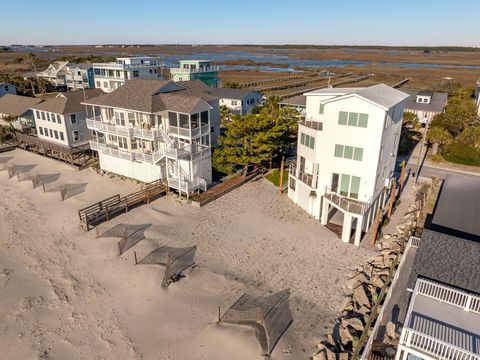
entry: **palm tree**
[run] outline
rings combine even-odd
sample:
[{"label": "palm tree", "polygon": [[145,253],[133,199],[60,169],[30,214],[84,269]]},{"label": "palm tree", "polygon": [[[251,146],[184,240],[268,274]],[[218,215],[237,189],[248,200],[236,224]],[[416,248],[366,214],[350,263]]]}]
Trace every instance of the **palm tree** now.
[{"label": "palm tree", "polygon": [[440,147],[446,144],[452,140],[452,135],[445,129],[441,127],[437,126],[434,126],[429,129],[428,128],[427,137],[428,142],[432,145],[432,155],[436,155],[437,154]]},{"label": "palm tree", "polygon": [[274,95],[270,96],[269,96],[266,101],[265,106],[272,115],[276,116],[278,112],[279,108],[279,104],[281,100],[282,99],[278,96]]}]

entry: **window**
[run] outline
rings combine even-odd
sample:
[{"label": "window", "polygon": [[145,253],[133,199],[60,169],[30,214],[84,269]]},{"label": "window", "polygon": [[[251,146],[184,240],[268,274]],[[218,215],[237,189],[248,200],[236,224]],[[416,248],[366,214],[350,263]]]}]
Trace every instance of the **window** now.
[{"label": "window", "polygon": [[338,187],[338,179],[341,178],[340,185],[340,195],[356,199],[358,199],[359,194],[359,190],[361,178],[356,176],[352,176],[347,174],[336,174],[334,173],[332,177],[332,191],[337,191]]},{"label": "window", "polygon": [[314,149],[315,138],[309,135],[302,133],[301,132],[300,143],[303,145],[308,147],[312,149]]},{"label": "window", "polygon": [[320,114],[324,114],[324,106],[325,106],[322,102],[320,105],[319,112]]},{"label": "window", "polygon": [[169,125],[174,127],[178,127],[178,122],[177,113],[173,112],[168,112]]},{"label": "window", "polygon": [[115,111],[114,113],[115,121],[116,125],[121,126],[125,126],[125,114],[123,112],[119,112]]},{"label": "window", "polygon": [[55,139],[59,139],[58,131],[56,130],[54,130],[54,133]]},{"label": "window", "polygon": [[64,141],[64,135],[62,131],[59,132],[60,138],[60,140]]},{"label": "window", "polygon": [[95,87],[97,88],[101,88],[101,82],[100,81],[96,81],[96,83]]},{"label": "window", "polygon": [[192,114],[190,115],[191,125],[192,129],[200,126],[199,121],[199,115],[197,112],[196,114]]},{"label": "window", "polygon": [[6,84],[4,88],[6,89],[4,90],[8,92],[9,90],[9,86],[7,85]]},{"label": "window", "polygon": [[293,190],[295,191],[296,187],[296,182],[294,178],[290,176],[289,179],[289,187]]},{"label": "window", "polygon": [[358,161],[362,161],[363,157],[363,148],[361,148],[336,144],[335,147],[335,151],[334,153],[335,157],[342,157],[348,159],[353,159]]},{"label": "window", "polygon": [[211,129],[211,133],[214,133],[215,132],[215,128],[213,126],[209,129]]},{"label": "window", "polygon": [[119,135],[118,140],[118,147],[122,149],[128,149],[128,145],[127,138],[123,137],[120,137]]},{"label": "window", "polygon": [[208,124],[208,111],[204,111],[200,113],[201,120],[201,124],[204,125]]},{"label": "window", "polygon": [[49,129],[50,138],[51,136],[53,139],[53,133],[52,129]]},{"label": "window", "polygon": [[108,88],[109,86],[108,87],[108,83],[109,82],[105,81],[104,81],[103,85],[104,83],[104,88]]},{"label": "window", "polygon": [[40,119],[40,113],[37,109],[36,111],[36,118],[39,119]]},{"label": "window", "polygon": [[342,111],[340,111],[339,114],[338,124],[341,125],[346,125],[350,126],[366,128],[368,124],[368,114],[363,114],[351,112],[350,113]]},{"label": "window", "polygon": [[51,113],[46,113],[47,121],[51,121],[50,114]]},{"label": "window", "polygon": [[77,123],[76,114],[71,114],[70,116],[71,124],[75,124]]},{"label": "window", "polygon": [[48,137],[49,136],[48,133],[48,129],[46,128],[44,128],[44,136]]},{"label": "window", "polygon": [[43,128],[39,126],[39,132],[42,136],[43,134]]},{"label": "window", "polygon": [[61,124],[62,123],[61,120],[61,116],[57,114],[56,116],[57,120],[57,123]]},{"label": "window", "polygon": [[188,129],[189,127],[189,115],[185,114],[179,114],[179,127]]},{"label": "window", "polygon": [[133,77],[139,77],[139,74],[138,70],[134,70],[133,73]]},{"label": "window", "polygon": [[41,114],[42,120],[46,120],[46,117],[45,112],[41,112]]},{"label": "window", "polygon": [[79,131],[76,130],[72,132],[73,140],[74,141],[78,141],[80,140]]},{"label": "window", "polygon": [[232,106],[236,106],[237,105],[237,101],[236,100],[232,100],[231,102]]}]

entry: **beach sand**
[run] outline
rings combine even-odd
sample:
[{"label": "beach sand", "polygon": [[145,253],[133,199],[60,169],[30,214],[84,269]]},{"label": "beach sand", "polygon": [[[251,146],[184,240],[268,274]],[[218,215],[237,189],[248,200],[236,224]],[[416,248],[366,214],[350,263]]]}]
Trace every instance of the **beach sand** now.
[{"label": "beach sand", "polygon": [[[9,179],[6,171],[0,171],[0,340],[1,358],[12,359],[262,359],[260,346],[253,329],[247,326],[217,325],[218,307],[224,312],[245,290],[267,294],[287,288],[291,290],[290,305],[295,320],[271,354],[273,359],[308,359],[315,351],[316,344],[331,330],[335,318],[339,316],[350,270],[367,261],[374,254],[371,250],[346,244],[295,205],[265,180],[248,183],[202,208],[193,207],[173,196],[167,196],[123,214],[98,227],[101,232],[117,224],[152,224],[145,232],[146,239],[119,257],[116,238],[96,238],[96,230],[86,232],[80,228],[77,210],[101,199],[119,193],[124,195],[140,187],[138,183],[96,174],[92,169],[77,171],[60,162],[16,149],[0,156],[15,156],[15,164],[38,164],[32,171],[42,173],[62,173],[59,182],[88,183],[85,191],[62,202],[59,193],[44,193],[40,187],[34,190],[30,181],[18,182],[16,178]],[[185,271],[186,277],[166,289],[162,288],[163,267],[151,265],[134,265],[134,249],[139,258],[161,245],[180,246],[198,245],[194,267]]]}]

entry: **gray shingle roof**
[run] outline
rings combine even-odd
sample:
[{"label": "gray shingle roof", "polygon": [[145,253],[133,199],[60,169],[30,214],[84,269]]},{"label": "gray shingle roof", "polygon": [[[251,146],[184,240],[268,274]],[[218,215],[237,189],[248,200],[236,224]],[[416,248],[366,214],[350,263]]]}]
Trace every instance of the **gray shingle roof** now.
[{"label": "gray shingle roof", "polygon": [[4,114],[10,116],[20,116],[26,112],[32,107],[37,104],[42,103],[43,99],[24,96],[10,94],[6,94],[0,98],[0,114]]},{"label": "gray shingle roof", "polygon": [[419,248],[417,250],[409,280],[408,288],[413,289],[418,276],[430,279],[476,293],[480,293],[480,242],[465,239],[441,233],[428,229],[424,229],[422,235]]},{"label": "gray shingle roof", "polygon": [[479,180],[463,175],[448,175],[443,183],[440,195],[434,213],[432,229],[454,235],[459,235],[466,238],[472,238],[477,237],[480,241],[480,178]]},{"label": "gray shingle roof", "polygon": [[221,88],[215,88],[211,87],[209,93],[211,94],[218,97],[219,98],[227,99],[242,100],[252,93],[255,93],[255,91],[250,89],[243,89]]},{"label": "gray shingle roof", "polygon": [[306,107],[306,96],[304,95],[299,95],[294,97],[288,98],[279,102],[279,104],[284,105],[297,106],[301,106]]},{"label": "gray shingle roof", "polygon": [[[446,105],[448,97],[447,93],[438,92],[434,92],[431,98],[431,100],[429,104],[423,103],[417,103],[416,100],[417,93],[412,94],[408,97],[405,103],[405,110],[411,109],[412,110],[425,111],[441,113]],[[421,91],[417,94],[421,95]]]},{"label": "gray shingle roof", "polygon": [[[190,90],[183,84],[175,87],[173,82],[166,80],[135,79],[127,82],[122,86],[114,91],[86,101],[85,104],[120,108],[150,113],[167,110],[189,113],[197,106],[200,101],[209,101],[213,99],[210,95],[198,92],[199,86],[192,84],[192,89],[195,87],[195,90]],[[164,87],[164,92],[161,91]]]},{"label": "gray shingle roof", "polygon": [[85,93],[81,90],[76,91],[72,92],[65,92],[61,93],[54,98],[45,101],[36,105],[32,106],[33,109],[38,110],[45,111],[58,114],[67,114],[85,111],[85,107],[82,103],[86,97],[87,100],[98,96],[105,93],[100,89],[86,89]]}]

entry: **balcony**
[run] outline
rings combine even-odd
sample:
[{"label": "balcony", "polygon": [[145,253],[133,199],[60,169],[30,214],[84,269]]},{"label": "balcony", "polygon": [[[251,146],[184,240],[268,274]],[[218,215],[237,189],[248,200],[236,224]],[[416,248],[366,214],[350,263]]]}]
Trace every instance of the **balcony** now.
[{"label": "balcony", "polygon": [[201,68],[190,69],[192,68],[170,68],[170,72],[173,73],[183,72],[186,73],[196,73],[213,72],[218,71],[220,70],[220,66],[212,66],[205,68],[206,67],[199,69]]},{"label": "balcony", "polygon": [[354,199],[343,196],[332,190],[326,187],[324,197],[337,206],[346,211],[353,214],[362,215],[368,210],[370,206],[370,202],[364,202]]},{"label": "balcony", "polygon": [[203,125],[200,127],[192,128],[192,129],[172,126],[168,126],[168,130],[171,134],[178,135],[189,138],[207,134],[210,132],[210,128],[208,124],[207,125]]},{"label": "balcony", "polygon": [[310,120],[306,120],[302,121],[298,124],[307,127],[314,130],[322,131],[323,129],[323,122],[321,122]]},{"label": "balcony", "polygon": [[297,167],[295,163],[294,163],[290,165],[289,171],[289,175],[295,178],[308,186],[313,189],[316,189],[318,178],[318,176],[315,176],[306,172],[302,171],[298,168]]},{"label": "balcony", "polygon": [[205,180],[200,178],[197,178],[191,181],[185,181],[174,178],[168,177],[168,186],[170,187],[186,193],[187,194],[191,194],[192,192],[200,190],[205,191],[207,190],[207,184]]},{"label": "balcony", "polygon": [[115,124],[115,117],[109,122],[105,122],[101,121],[101,116],[97,116],[93,118],[87,118],[87,128],[89,129],[98,131],[104,133],[128,137],[133,137],[140,138],[148,140],[153,140],[158,139],[161,135],[160,130],[154,129],[146,129],[134,127],[126,126],[120,126]]},{"label": "balcony", "polygon": [[151,164],[155,164],[159,162],[166,154],[165,150],[161,149],[157,150],[152,153],[144,153],[132,151],[124,150],[110,146],[106,144],[102,141],[96,141],[90,140],[90,148],[102,154],[111,156],[119,158],[124,160],[135,161],[143,162]]}]

